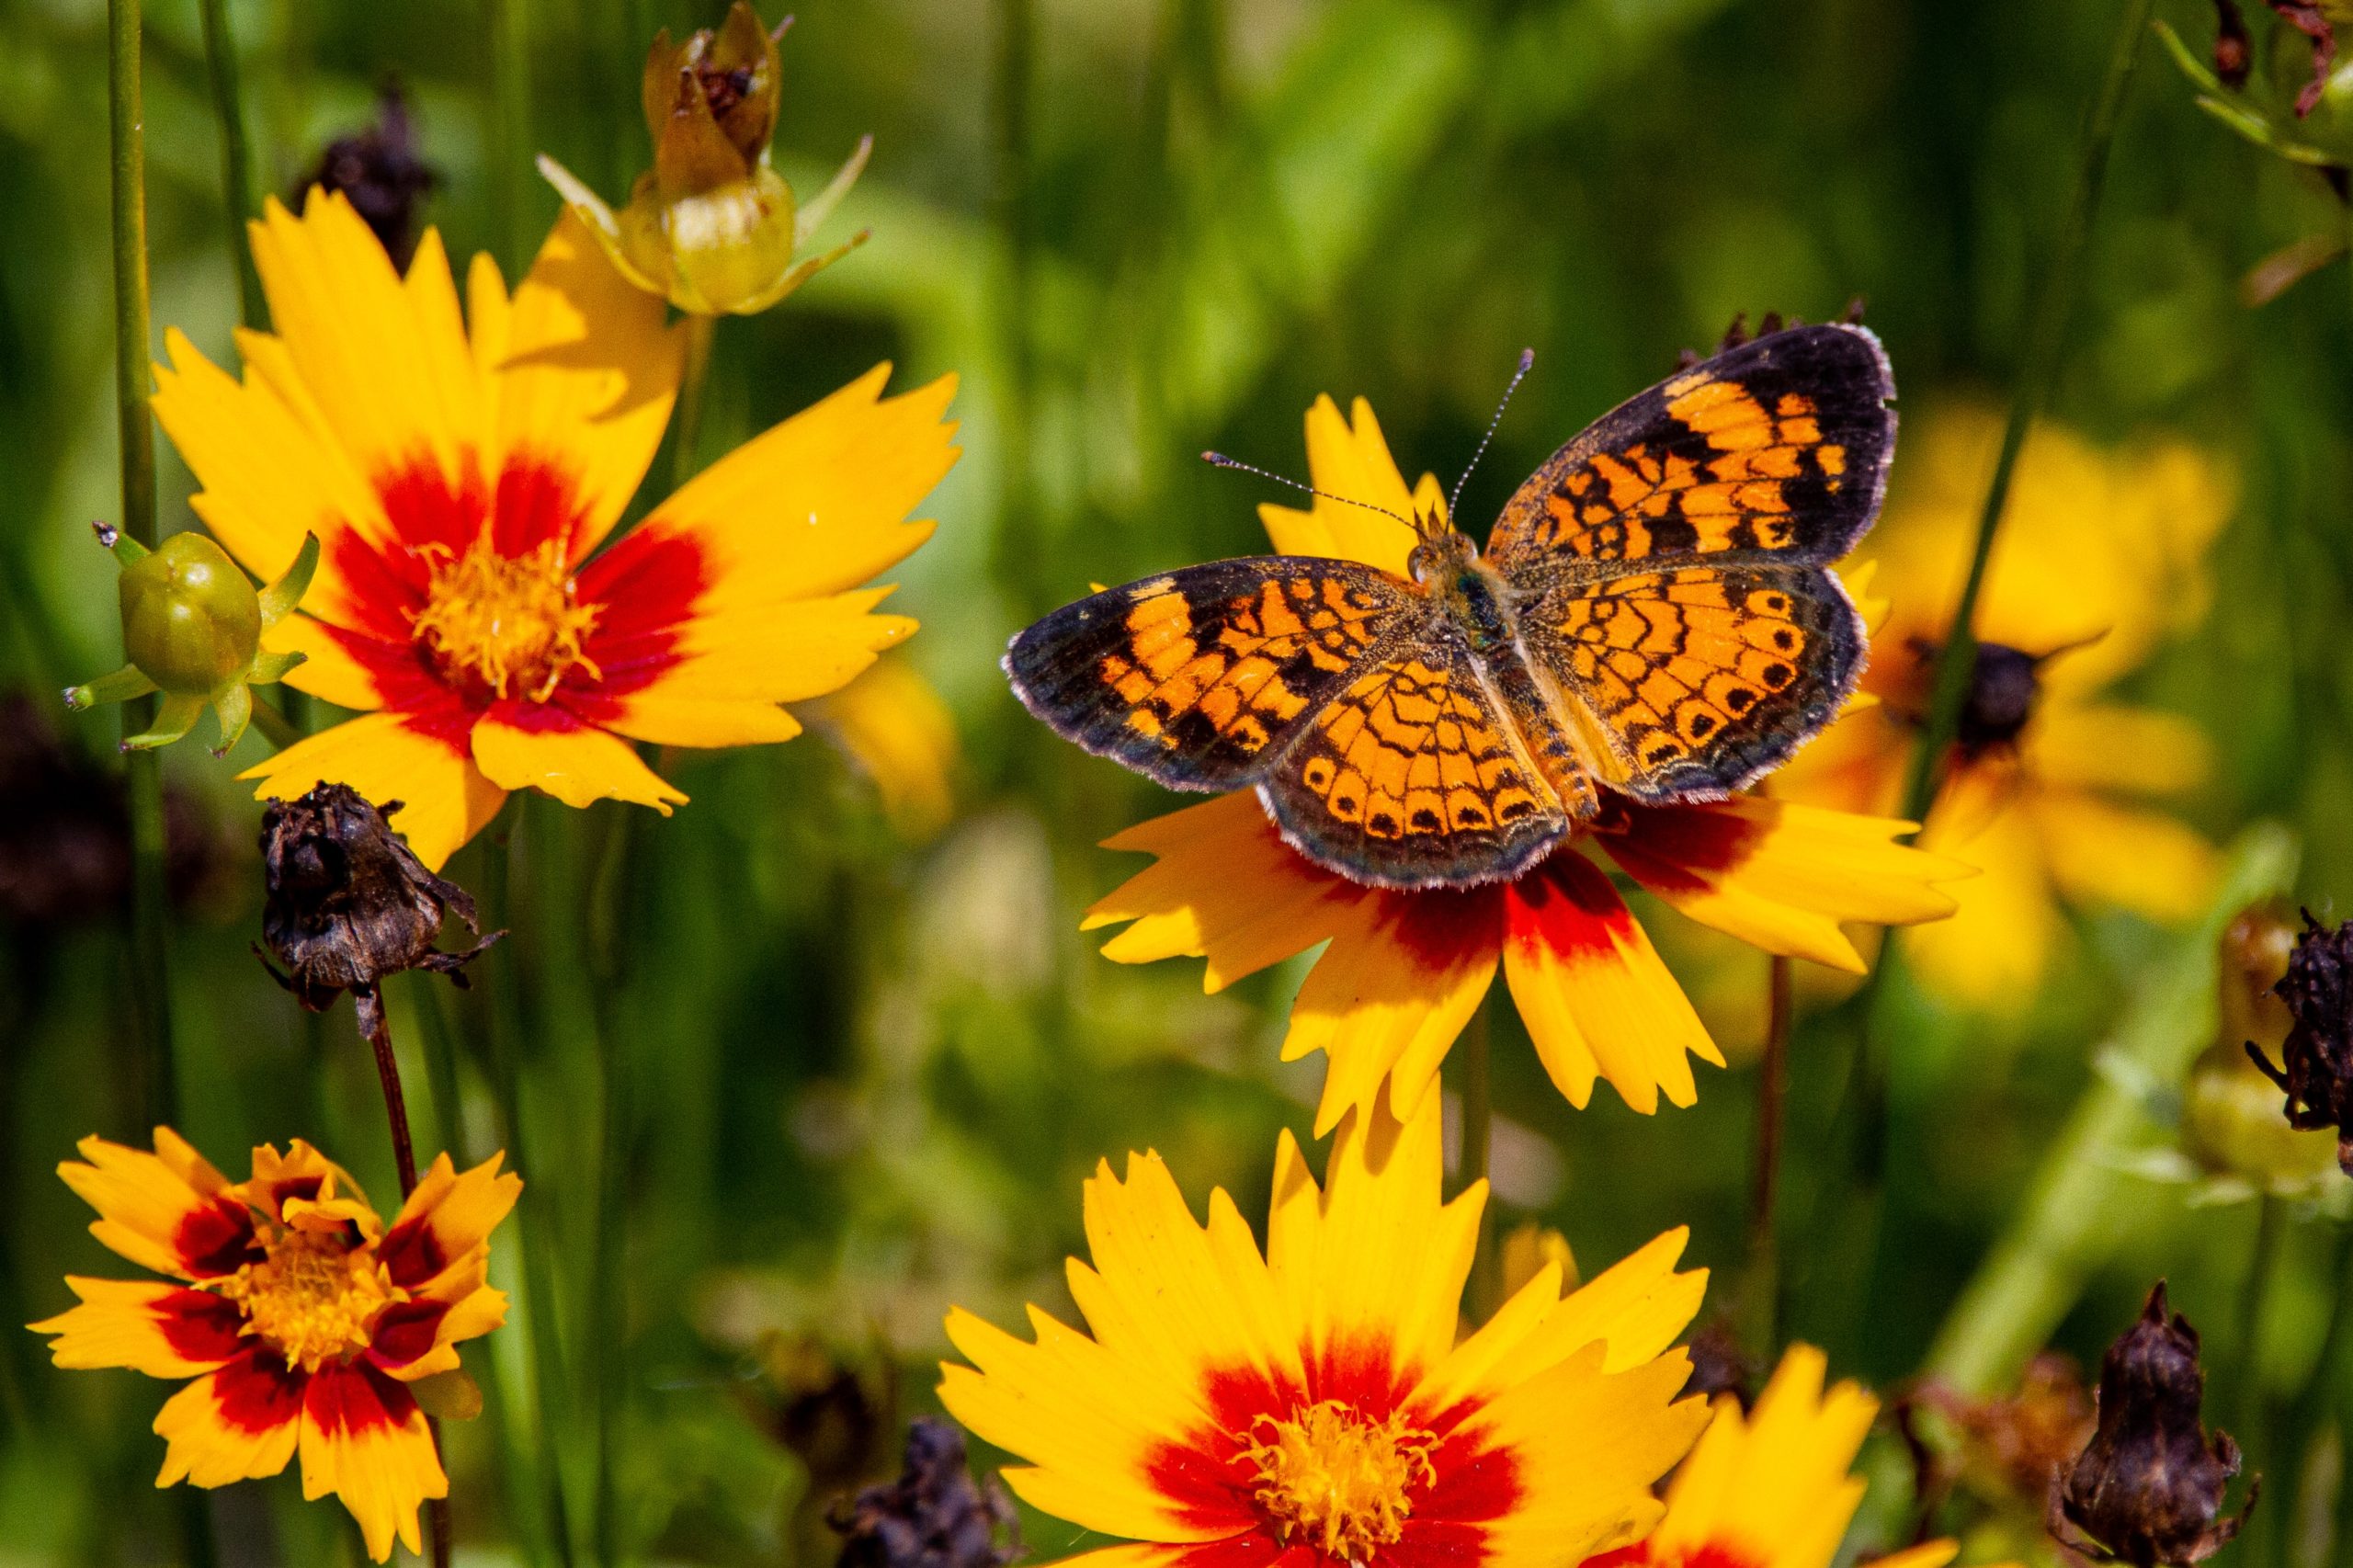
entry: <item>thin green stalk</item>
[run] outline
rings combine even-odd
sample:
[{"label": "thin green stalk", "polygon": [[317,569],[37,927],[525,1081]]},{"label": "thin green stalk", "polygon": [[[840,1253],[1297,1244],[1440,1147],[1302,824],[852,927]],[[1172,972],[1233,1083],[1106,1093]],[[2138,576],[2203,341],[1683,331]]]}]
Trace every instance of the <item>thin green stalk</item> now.
[{"label": "thin green stalk", "polygon": [[2227,1374],[2222,1382],[2219,1423],[2245,1439],[2254,1422],[2258,1419],[2263,1403],[2257,1391],[2261,1323],[2276,1267],[2286,1215],[2281,1200],[2267,1192],[2257,1199],[2256,1225],[2237,1304],[2235,1331]]},{"label": "thin green stalk", "polygon": [[686,317],[687,341],[674,434],[671,484],[673,491],[684,486],[700,469],[698,455],[706,401],[706,390],[717,318],[691,313]]},{"label": "thin green stalk", "polygon": [[2117,123],[2148,28],[2154,0],[2126,0],[2105,75],[2085,132],[2071,199],[2030,332],[1994,472],[1980,516],[1971,564],[1938,661],[1929,705],[1909,773],[1901,815],[1921,822],[1935,799],[1944,757],[1956,733],[1973,673],[1976,649],[1974,614],[2006,503],[2017,460],[2029,428],[2055,382],[2077,290],[2081,261],[2099,200]]},{"label": "thin green stalk", "polygon": [[2233,846],[2208,911],[2193,927],[2171,936],[2149,964],[2110,1040],[2094,1055],[2113,1060],[2094,1075],[2044,1156],[2003,1234],[1984,1258],[1935,1338],[1922,1374],[1972,1396],[2006,1392],[2030,1356],[2048,1341],[2094,1271],[2121,1246],[2146,1210],[2145,1184],[2124,1168],[2131,1153],[2153,1135],[2150,1110],[2139,1083],[2177,1083],[2213,1034],[2216,942],[2222,924],[2249,903],[2290,887],[2297,858],[2294,841],[2282,829],[2252,829]]},{"label": "thin green stalk", "polygon": [[[1488,1006],[1483,1002],[1452,1050],[1459,1066],[1462,1121],[1461,1171],[1464,1185],[1489,1178],[1492,1160],[1493,1121],[1490,1028]],[[1491,1187],[1483,1209],[1467,1300],[1468,1313],[1474,1324],[1485,1323],[1502,1304],[1501,1260],[1496,1241],[1495,1199]]]},{"label": "thin green stalk", "polygon": [[199,0],[210,91],[221,141],[223,203],[229,254],[238,279],[241,321],[245,327],[258,329],[267,325],[267,306],[247,244],[246,221],[255,215],[248,149],[240,89],[240,68],[226,0]]},{"label": "thin green stalk", "polygon": [[[111,201],[121,523],[127,536],[151,549],[158,542],[149,362],[151,324],[143,179],[143,119],[141,51],[142,28],[141,0],[109,0]],[[162,787],[158,756],[143,749],[127,756],[128,794],[132,842],[131,924],[132,991],[145,1051],[142,1076],[150,1124],[168,1124],[177,1118]],[[140,733],[153,722],[153,697],[123,704],[123,736]]]},{"label": "thin green stalk", "polygon": [[996,562],[997,574],[1024,617],[1048,608],[1051,598],[1040,574],[1043,553],[1032,494],[1035,393],[1034,312],[1035,248],[1032,112],[1037,51],[1034,0],[998,0],[994,99],[996,218],[1003,252],[1003,298],[995,318],[1003,324],[1004,403],[1000,422],[1004,481]]},{"label": "thin green stalk", "polygon": [[493,153],[503,234],[501,261],[510,278],[520,278],[534,249],[529,220],[533,162],[530,63],[530,0],[491,0],[487,9],[490,40],[492,133],[489,139]]},{"label": "thin green stalk", "polygon": [[1781,1283],[1776,1219],[1779,1200],[1787,1083],[1787,1058],[1794,1014],[1792,960],[1778,955],[1769,960],[1767,1028],[1761,1059],[1745,1271],[1738,1308],[1742,1320],[1741,1340],[1748,1353],[1768,1363],[1777,1352]]},{"label": "thin green stalk", "polygon": [[[559,1450],[560,1434],[569,1426],[561,1405],[570,1386],[563,1365],[556,1301],[552,1194],[529,1160],[525,1141],[519,1057],[523,1029],[512,942],[502,942],[485,956],[487,1072],[500,1117],[509,1166],[524,1174],[526,1184],[516,1215],[521,1233],[526,1321],[530,1344],[542,1496],[550,1547],[561,1568],[572,1568],[574,1558]],[[504,845],[493,843],[485,855],[482,906],[486,928],[506,927],[511,905],[513,848],[521,830],[517,822]]]},{"label": "thin green stalk", "polygon": [[597,1038],[603,1098],[593,1267],[591,1271],[589,1352],[596,1359],[596,1488],[594,1519],[597,1561],[608,1567],[620,1561],[620,1513],[613,1472],[621,1437],[622,1409],[629,1380],[628,1337],[631,1328],[629,1249],[629,1159],[635,1125],[634,1076],[616,1012],[626,960],[624,920],[631,871],[631,840],[638,809],[618,801],[607,809],[607,830],[600,848],[591,859],[588,889]]}]

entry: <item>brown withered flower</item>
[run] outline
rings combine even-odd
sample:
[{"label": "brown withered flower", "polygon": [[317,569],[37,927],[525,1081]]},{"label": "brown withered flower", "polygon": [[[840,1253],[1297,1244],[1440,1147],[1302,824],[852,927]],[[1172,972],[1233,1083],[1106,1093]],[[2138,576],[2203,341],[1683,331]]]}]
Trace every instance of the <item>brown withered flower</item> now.
[{"label": "brown withered flower", "polygon": [[2199,1335],[2186,1319],[2169,1312],[2163,1280],[2152,1290],[2139,1321],[2111,1345],[2102,1362],[2095,1434],[2052,1494],[2048,1528],[2062,1546],[2099,1562],[2129,1562],[2136,1568],[2185,1568],[2209,1558],[2235,1537],[2256,1501],[2260,1478],[2251,1483],[2237,1516],[2220,1517],[2228,1481],[2240,1470],[2240,1450],[2227,1435],[2217,1431],[2209,1440],[2200,1420],[2204,1375],[2199,1360]]},{"label": "brown withered flower", "polygon": [[[376,987],[384,977],[415,968],[445,973],[463,986],[462,966],[506,934],[501,930],[482,937],[475,904],[466,891],[427,870],[385,820],[401,803],[373,804],[345,784],[321,784],[296,800],[272,801],[264,812],[260,839],[265,867],[264,940],[288,972],[265,965],[307,1010],[324,1011],[343,991],[353,994],[363,1029],[372,1035],[381,1014]],[[481,938],[460,952],[438,950],[434,944],[442,925],[452,915]]]},{"label": "brown withered flower", "polygon": [[2039,1506],[2048,1497],[2055,1480],[2076,1458],[2096,1433],[2093,1401],[2076,1362],[2063,1354],[2044,1350],[2027,1364],[2015,1395],[1974,1398],[1939,1383],[1927,1383],[1915,1396],[1916,1403],[1938,1412],[1960,1430],[1963,1444],[1964,1479],[1976,1488]]},{"label": "brown withered flower", "polygon": [[344,194],[400,269],[405,270],[414,254],[417,237],[416,210],[438,182],[438,172],[422,157],[406,102],[396,82],[386,81],[380,92],[375,122],[329,142],[315,168],[294,193],[293,205],[299,210],[310,186]]},{"label": "brown withered flower", "polygon": [[2285,1116],[2290,1126],[2302,1130],[2334,1127],[2337,1131],[2339,1166],[2353,1176],[2353,922],[2331,929],[2303,910],[2304,930],[2297,938],[2283,977],[2274,990],[2294,1020],[2281,1049],[2281,1063],[2276,1066],[2253,1040],[2245,1048],[2255,1062],[2286,1095]]},{"label": "brown withered flower", "polygon": [[912,1423],[902,1476],[894,1482],[865,1488],[854,1500],[836,1506],[828,1522],[845,1537],[840,1568],[1000,1568],[1023,1555],[1012,1500],[994,1476],[984,1486],[974,1483],[969,1471],[963,1436],[955,1426],[927,1417]]}]

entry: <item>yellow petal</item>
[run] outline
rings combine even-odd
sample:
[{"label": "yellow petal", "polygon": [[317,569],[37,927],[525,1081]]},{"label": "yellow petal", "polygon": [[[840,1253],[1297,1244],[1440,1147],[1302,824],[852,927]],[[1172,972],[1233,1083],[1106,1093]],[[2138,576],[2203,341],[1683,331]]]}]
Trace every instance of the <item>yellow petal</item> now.
[{"label": "yellow petal", "polygon": [[246,770],[240,778],[258,780],[256,799],[293,799],[321,782],[345,783],[373,802],[402,801],[402,808],[389,818],[426,867],[435,870],[496,814],[506,792],[485,778],[470,757],[444,741],[418,731],[395,713],[369,713],[312,736]]},{"label": "yellow petal", "polygon": [[[1343,419],[1330,396],[1320,396],[1305,416],[1310,482],[1327,495],[1316,497],[1310,511],[1263,502],[1258,510],[1278,553],[1330,556],[1358,561],[1401,576],[1408,575],[1408,558],[1418,539],[1411,524],[1400,518],[1414,517],[1418,497],[1408,490],[1367,400],[1358,397],[1352,405],[1352,424]],[[1436,500],[1436,481],[1426,474],[1420,500]],[[1381,512],[1347,501],[1364,502]]]},{"label": "yellow petal", "polygon": [[257,1348],[188,1383],[163,1405],[152,1426],[167,1443],[156,1484],[161,1488],[185,1481],[207,1489],[279,1473],[297,1449],[304,1380],[272,1354]]},{"label": "yellow petal", "polygon": [[2158,710],[2102,704],[2052,702],[2038,715],[2024,738],[2028,772],[2047,784],[2082,789],[2118,790],[2154,795],[2184,792],[2204,782],[2211,768],[2212,748],[2203,731],[2185,717]]},{"label": "yellow petal", "polygon": [[2039,790],[2030,808],[2054,881],[2072,901],[2119,905],[2160,921],[2186,920],[2206,906],[2221,869],[2220,856],[2206,840],[2173,818],[2154,812],[2114,806],[2085,791]]},{"label": "yellow petal", "polygon": [[394,1536],[413,1553],[422,1551],[417,1512],[425,1501],[448,1496],[448,1482],[425,1416],[404,1387],[358,1365],[322,1368],[306,1388],[299,1446],[305,1500],[337,1495],[358,1522],[369,1556],[379,1563],[390,1559]]},{"label": "yellow petal", "polygon": [[961,747],[953,716],[937,691],[904,660],[880,661],[824,701],[819,714],[826,730],[874,784],[891,818],[902,833],[917,839],[929,837],[945,826],[954,812],[956,778],[961,769]]},{"label": "yellow petal", "polygon": [[688,798],[647,767],[627,744],[604,731],[578,723],[569,728],[524,728],[492,714],[475,724],[472,738],[473,760],[492,784],[507,790],[531,786],[577,808],[608,798],[651,806],[667,816],[672,803],[684,803]]}]

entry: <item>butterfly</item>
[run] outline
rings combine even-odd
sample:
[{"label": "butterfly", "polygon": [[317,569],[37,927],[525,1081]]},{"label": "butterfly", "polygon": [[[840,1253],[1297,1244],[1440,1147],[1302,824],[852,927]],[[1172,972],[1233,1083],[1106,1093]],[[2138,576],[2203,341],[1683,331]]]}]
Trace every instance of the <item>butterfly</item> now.
[{"label": "butterfly", "polygon": [[1433,510],[1417,517],[1408,577],[1341,558],[1272,556],[1215,561],[1097,593],[1051,613],[1014,637],[1002,664],[1024,705],[1063,736],[1174,790],[1210,791],[1254,786],[1284,839],[1311,860],[1359,883],[1401,888],[1465,887],[1514,878],[1603,812],[1611,792],[1648,804],[1719,799],[1755,781],[1828,722],[1852,691],[1868,653],[1865,626],[1831,567],[1875,520],[1895,438],[1892,369],[1877,337],[1859,325],[1794,325],[1726,350],[1628,401],[1563,448],[1511,495],[1482,550]]}]

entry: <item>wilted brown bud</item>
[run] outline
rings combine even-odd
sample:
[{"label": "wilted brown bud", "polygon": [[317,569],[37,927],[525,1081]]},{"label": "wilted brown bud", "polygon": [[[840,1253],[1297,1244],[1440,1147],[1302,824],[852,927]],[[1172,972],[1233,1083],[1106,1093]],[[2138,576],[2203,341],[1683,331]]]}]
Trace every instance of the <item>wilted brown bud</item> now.
[{"label": "wilted brown bud", "polygon": [[406,270],[417,240],[416,208],[438,183],[438,173],[420,155],[411,119],[398,85],[388,81],[381,90],[375,123],[336,139],[327,146],[316,169],[295,193],[296,208],[311,185],[345,195],[400,269]]},{"label": "wilted brown bud", "polygon": [[1757,1368],[1744,1352],[1728,1322],[1716,1318],[1691,1335],[1688,1347],[1692,1370],[1681,1392],[1687,1395],[1700,1395],[1711,1399],[1729,1392],[1745,1411],[1754,1402]]},{"label": "wilted brown bud", "polygon": [[2353,922],[2330,929],[2303,911],[2304,926],[2275,992],[2294,1020],[2281,1049],[2281,1063],[2277,1067],[2253,1040],[2245,1048],[2256,1064],[2286,1095],[2285,1118],[2300,1131],[2333,1126],[2337,1131],[2339,1165],[2353,1176]]},{"label": "wilted brown bud", "polygon": [[[2253,1483],[2238,1515],[2219,1518],[2228,1481],[2240,1468],[2240,1453],[2230,1437],[2218,1431],[2209,1442],[2200,1420],[2203,1382],[2197,1334],[2186,1319],[2169,1312],[2163,1280],[2152,1290],[2140,1320],[2109,1347],[2103,1361],[2097,1407],[2097,1430],[2052,1497],[2052,1534],[2064,1545],[2101,1562],[2123,1562],[2140,1568],[2181,1568],[2211,1556],[2236,1535],[2256,1497]],[[2086,1539],[2070,1539],[2069,1526]]]},{"label": "wilted brown bud", "polygon": [[2235,0],[2214,0],[2217,15],[2217,35],[2213,51],[2213,63],[2216,75],[2224,85],[2233,88],[2242,87],[2248,76],[2251,60],[2251,44],[2244,17]]},{"label": "wilted brown bud", "polygon": [[994,1476],[985,1486],[975,1484],[969,1472],[963,1438],[958,1428],[937,1419],[917,1419],[910,1429],[903,1474],[896,1482],[867,1488],[847,1506],[838,1506],[828,1521],[846,1538],[839,1562],[842,1568],[1000,1568],[1023,1555],[1012,1501]]},{"label": "wilted brown bud", "polygon": [[436,970],[463,985],[462,965],[506,934],[495,931],[463,951],[439,951],[433,945],[446,915],[454,915],[479,936],[480,927],[474,902],[463,889],[428,871],[384,820],[399,802],[380,809],[346,785],[323,783],[297,800],[273,801],[264,812],[260,842],[265,866],[264,939],[289,973],[271,971],[307,1010],[323,1011],[345,990],[369,1005],[383,977],[412,969]]}]

